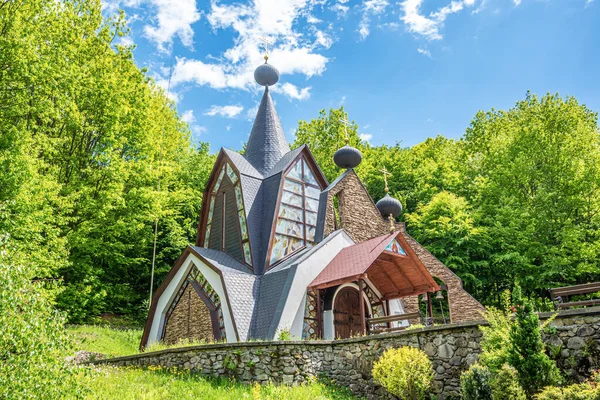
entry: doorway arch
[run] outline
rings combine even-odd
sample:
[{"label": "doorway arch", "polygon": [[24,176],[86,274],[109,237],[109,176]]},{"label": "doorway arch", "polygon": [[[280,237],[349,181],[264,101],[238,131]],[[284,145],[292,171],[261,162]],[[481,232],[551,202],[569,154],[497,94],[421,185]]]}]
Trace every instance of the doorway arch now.
[{"label": "doorway arch", "polygon": [[[339,339],[343,339],[362,334],[362,326],[360,306],[360,297],[359,290],[351,285],[340,287],[334,296],[333,307],[334,338]],[[363,297],[364,308],[367,312],[371,309]]]}]

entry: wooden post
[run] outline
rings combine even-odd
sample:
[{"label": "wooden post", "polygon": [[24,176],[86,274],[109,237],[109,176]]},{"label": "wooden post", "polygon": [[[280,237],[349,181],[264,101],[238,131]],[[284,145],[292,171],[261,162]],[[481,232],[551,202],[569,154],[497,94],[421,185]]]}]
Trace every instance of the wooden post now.
[{"label": "wooden post", "polygon": [[323,322],[321,306],[321,302],[320,295],[321,289],[316,289],[316,299],[317,327],[317,337],[318,339],[322,339],[323,326]]},{"label": "wooden post", "polygon": [[[385,300],[386,308],[386,312],[387,316],[391,316],[390,308],[390,304],[389,300]],[[388,328],[391,328],[391,322],[388,322],[387,325]]]},{"label": "wooden post", "polygon": [[431,293],[429,292],[427,292],[427,296],[428,306],[429,316],[431,319],[431,326],[435,325],[434,324],[434,321],[432,305]]},{"label": "wooden post", "polygon": [[360,308],[361,318],[361,322],[362,334],[366,336],[366,321],[365,310],[363,292],[363,281],[364,280],[360,279],[358,280],[359,292]]}]

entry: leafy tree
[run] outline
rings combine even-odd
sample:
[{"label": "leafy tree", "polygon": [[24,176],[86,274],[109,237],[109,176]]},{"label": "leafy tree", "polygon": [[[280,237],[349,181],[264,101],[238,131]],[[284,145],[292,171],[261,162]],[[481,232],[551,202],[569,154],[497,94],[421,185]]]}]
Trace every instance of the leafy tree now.
[{"label": "leafy tree", "polygon": [[[333,155],[335,151],[345,145],[345,137],[346,131],[349,139],[349,145],[358,148],[363,154],[363,159],[368,146],[366,143],[362,142],[358,134],[358,125],[352,121],[347,127],[341,120],[348,120],[348,115],[343,106],[338,109],[330,109],[328,113],[325,109],[319,111],[319,117],[308,122],[303,120],[299,121],[296,137],[292,147],[296,148],[304,144],[308,145],[316,160],[326,177],[331,183],[341,172],[340,168],[336,166],[333,160]],[[357,169],[357,173],[361,174],[362,168],[362,164]]]},{"label": "leafy tree", "polygon": [[475,295],[486,286],[485,279],[487,275],[488,264],[486,260],[488,239],[485,228],[477,226],[468,203],[466,199],[445,191],[441,191],[433,196],[429,203],[425,204],[418,208],[416,212],[406,214],[407,225],[417,240],[427,244],[427,248],[437,257],[444,260],[446,265],[461,276],[468,291]]},{"label": "leafy tree", "polygon": [[78,370],[65,363],[64,357],[69,346],[63,326],[63,316],[56,311],[44,295],[45,291],[40,287],[39,283],[33,283],[31,278],[35,276],[28,268],[7,264],[4,258],[0,255],[0,323],[3,328],[0,337],[0,399],[38,399],[83,398],[85,394],[77,379]]}]

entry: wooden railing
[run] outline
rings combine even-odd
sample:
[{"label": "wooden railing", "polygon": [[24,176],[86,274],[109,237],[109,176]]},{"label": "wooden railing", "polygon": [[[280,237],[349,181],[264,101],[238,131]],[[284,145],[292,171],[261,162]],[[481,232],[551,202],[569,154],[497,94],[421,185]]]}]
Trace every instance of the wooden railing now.
[{"label": "wooden railing", "polygon": [[580,306],[591,306],[600,304],[600,299],[594,299],[570,302],[568,301],[570,296],[575,295],[592,293],[600,291],[600,282],[593,283],[585,284],[549,289],[550,293],[557,309],[563,309]]},{"label": "wooden railing", "polygon": [[[399,327],[391,327],[391,322],[403,321],[413,319],[420,319],[420,312],[409,313],[389,316],[370,318],[366,319],[369,326],[369,333],[374,334],[398,331],[405,329],[406,327],[403,326]],[[389,326],[386,328],[373,329],[373,327],[382,324],[386,324]]]}]

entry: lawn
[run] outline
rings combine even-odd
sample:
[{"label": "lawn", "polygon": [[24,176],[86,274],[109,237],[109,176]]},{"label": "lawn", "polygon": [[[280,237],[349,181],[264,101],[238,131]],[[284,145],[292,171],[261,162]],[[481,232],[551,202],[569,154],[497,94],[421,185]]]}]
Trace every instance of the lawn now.
[{"label": "lawn", "polygon": [[[129,367],[125,368],[104,366],[92,369],[81,375],[82,383],[89,388],[87,399],[117,399],[121,400],[136,399],[220,399],[236,400],[241,399],[283,399],[296,400],[355,399],[348,391],[316,381],[309,382],[303,385],[294,387],[256,384],[249,386],[231,380],[206,378],[201,375],[182,370],[153,367],[146,369]],[[82,350],[100,353],[110,356],[137,354],[142,330],[121,330],[90,325],[69,327],[68,331],[73,343],[75,351]]]},{"label": "lawn", "polygon": [[125,330],[112,328],[103,326],[82,325],[80,326],[69,326],[68,332],[72,339],[72,342],[75,350],[83,350],[103,354],[112,357],[135,354],[139,352],[139,346],[142,334],[142,329],[129,329]]}]

